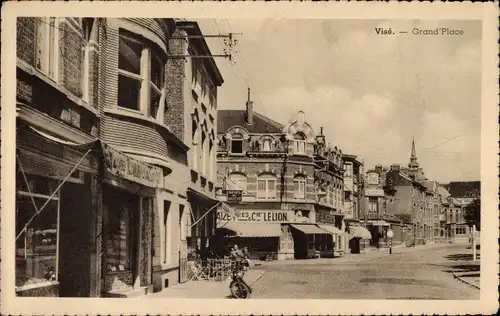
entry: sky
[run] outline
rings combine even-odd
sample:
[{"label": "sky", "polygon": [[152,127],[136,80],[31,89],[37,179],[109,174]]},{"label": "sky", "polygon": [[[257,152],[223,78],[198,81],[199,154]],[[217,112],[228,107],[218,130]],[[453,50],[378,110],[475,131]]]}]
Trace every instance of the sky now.
[{"label": "sky", "polygon": [[[222,58],[216,60],[225,81],[218,91],[218,109],[244,109],[249,86],[255,110],[283,124],[290,122],[300,110],[305,111],[305,118],[317,133],[322,125],[328,142],[333,146],[340,147],[344,153],[357,155],[364,162],[366,171],[377,164],[389,165],[395,163],[408,165],[412,139],[415,139],[418,161],[429,179],[441,182],[480,180],[481,57],[481,21],[361,20],[318,20],[264,19],[258,20],[206,19],[198,21],[204,34],[239,33],[232,61]],[[411,34],[414,28],[426,29],[445,28],[463,31],[463,35],[447,36],[420,36]],[[221,54],[224,46],[222,39],[206,39],[213,54]],[[391,29],[397,34],[390,36],[376,35],[375,28]]]}]

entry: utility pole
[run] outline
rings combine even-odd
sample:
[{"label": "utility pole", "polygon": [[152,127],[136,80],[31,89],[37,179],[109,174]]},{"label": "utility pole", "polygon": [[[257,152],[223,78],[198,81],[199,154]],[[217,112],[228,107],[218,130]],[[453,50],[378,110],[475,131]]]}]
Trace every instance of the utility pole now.
[{"label": "utility pole", "polygon": [[238,51],[234,49],[239,41],[233,37],[237,35],[242,35],[242,33],[228,33],[226,34],[217,34],[197,35],[175,36],[170,37],[170,39],[182,39],[186,40],[193,39],[219,38],[223,39],[224,46],[223,51],[224,54],[208,55],[192,55],[188,54],[184,55],[169,55],[168,58],[171,59],[180,59],[191,58],[195,59],[218,58],[226,58],[232,61],[232,53]]},{"label": "utility pole", "polygon": [[476,225],[474,224],[472,228],[472,240],[473,256],[473,260],[476,261],[477,259],[476,242]]}]

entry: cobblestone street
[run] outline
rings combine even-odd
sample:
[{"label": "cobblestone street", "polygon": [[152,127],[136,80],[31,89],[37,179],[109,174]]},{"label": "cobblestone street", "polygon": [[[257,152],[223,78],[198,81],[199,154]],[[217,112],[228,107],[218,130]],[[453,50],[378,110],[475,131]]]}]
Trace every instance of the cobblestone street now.
[{"label": "cobblestone street", "polygon": [[254,290],[252,298],[259,299],[265,298],[282,299],[288,298],[319,299],[430,299],[446,300],[457,299],[479,299],[479,290],[456,279],[451,272],[455,270],[457,266],[466,264],[459,258],[467,256],[470,250],[466,249],[466,245],[440,245],[432,247],[425,246],[420,248],[398,248],[393,250],[393,254],[382,253],[359,255],[357,259],[343,258],[327,261],[322,259],[317,260],[309,260],[267,264],[261,268],[267,270],[262,278],[254,284]]}]

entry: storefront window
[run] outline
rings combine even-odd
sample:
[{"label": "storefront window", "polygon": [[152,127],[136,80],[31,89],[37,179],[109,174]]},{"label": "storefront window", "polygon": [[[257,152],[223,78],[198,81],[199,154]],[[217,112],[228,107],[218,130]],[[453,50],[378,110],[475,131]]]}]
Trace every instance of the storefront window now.
[{"label": "storefront window", "polygon": [[138,211],[139,205],[139,197],[129,195],[113,189],[107,197],[108,218],[107,251],[107,266],[109,272],[126,271],[131,270],[132,252],[132,241],[136,233],[136,229],[132,229],[135,222],[132,219],[133,214]]},{"label": "storefront window", "polygon": [[49,200],[49,197],[57,186],[58,181],[27,175],[29,187],[19,179],[16,204],[16,287],[30,286],[51,281],[57,281],[58,261],[58,225],[59,203],[58,194]]}]

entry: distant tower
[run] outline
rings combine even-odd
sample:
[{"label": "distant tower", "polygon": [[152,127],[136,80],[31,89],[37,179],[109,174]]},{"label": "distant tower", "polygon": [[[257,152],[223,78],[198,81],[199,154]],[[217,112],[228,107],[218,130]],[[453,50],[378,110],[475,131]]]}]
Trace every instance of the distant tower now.
[{"label": "distant tower", "polygon": [[412,141],[412,145],[411,152],[410,161],[408,165],[410,175],[417,176],[419,168],[419,163],[417,162],[417,158],[414,138]]}]

